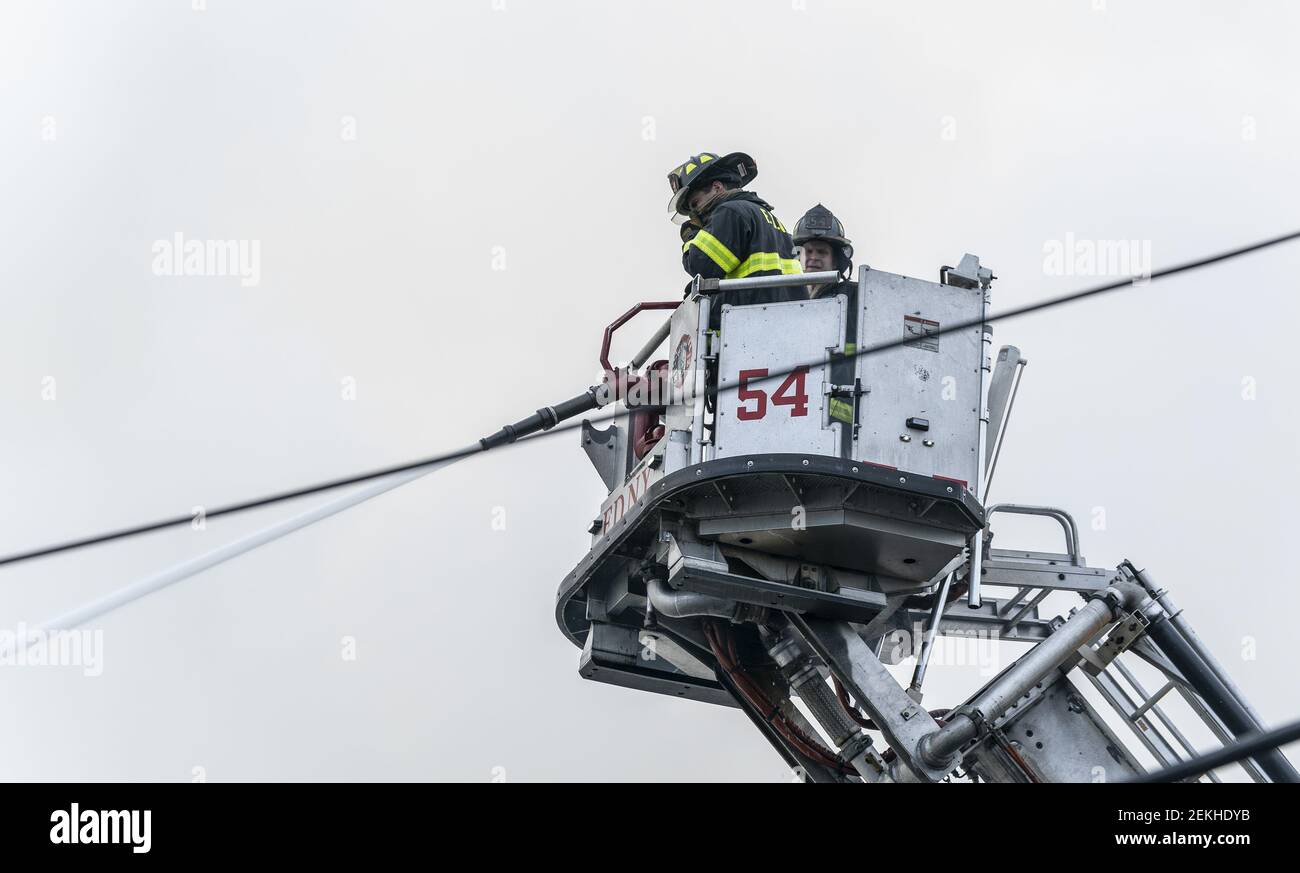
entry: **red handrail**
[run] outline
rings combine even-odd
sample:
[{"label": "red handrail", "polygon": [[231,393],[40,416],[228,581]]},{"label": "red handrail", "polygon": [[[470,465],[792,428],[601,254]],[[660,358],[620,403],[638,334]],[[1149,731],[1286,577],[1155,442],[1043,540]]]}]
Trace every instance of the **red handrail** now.
[{"label": "red handrail", "polygon": [[[622,397],[616,371],[609,361],[609,355],[613,334],[620,328],[642,311],[653,310],[675,309],[681,305],[681,301],[660,301],[656,302],[639,302],[605,328],[599,359],[606,375],[606,380],[610,382],[613,392],[613,397],[616,401]],[[629,375],[629,386],[635,381],[635,377]]]},{"label": "red handrail", "polygon": [[642,302],[635,305],[605,328],[599,361],[606,372],[614,369],[608,359],[613,333],[642,311],[653,310],[676,309],[682,301],[660,301],[658,302]]}]

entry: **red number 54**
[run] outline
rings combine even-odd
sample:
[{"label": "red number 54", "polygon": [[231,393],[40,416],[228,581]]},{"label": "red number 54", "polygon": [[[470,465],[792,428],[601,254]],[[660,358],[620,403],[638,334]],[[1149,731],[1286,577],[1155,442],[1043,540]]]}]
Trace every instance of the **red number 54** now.
[{"label": "red number 54", "polygon": [[[775,406],[791,406],[790,417],[800,417],[808,415],[808,398],[805,387],[807,367],[800,367],[790,373],[771,397],[771,403]],[[741,403],[756,402],[753,408],[742,405],[737,407],[736,415],[739,420],[755,420],[764,418],[767,414],[768,398],[762,389],[748,387],[749,380],[767,377],[768,369],[757,369],[741,370],[739,374],[738,397]]]}]

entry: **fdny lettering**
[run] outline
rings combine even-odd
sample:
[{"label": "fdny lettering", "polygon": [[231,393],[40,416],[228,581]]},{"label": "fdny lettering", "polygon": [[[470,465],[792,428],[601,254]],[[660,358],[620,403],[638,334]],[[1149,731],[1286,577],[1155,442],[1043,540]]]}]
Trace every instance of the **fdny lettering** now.
[{"label": "fdny lettering", "polygon": [[660,477],[648,464],[644,463],[635,470],[624,485],[607,499],[602,509],[601,536],[607,534],[614,525],[647,494],[652,483]]}]

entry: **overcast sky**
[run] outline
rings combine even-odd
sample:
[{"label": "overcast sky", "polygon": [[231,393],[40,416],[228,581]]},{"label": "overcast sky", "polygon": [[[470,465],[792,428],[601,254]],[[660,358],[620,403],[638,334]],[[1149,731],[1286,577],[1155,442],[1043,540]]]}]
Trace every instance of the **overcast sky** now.
[{"label": "overcast sky", "polygon": [[[601,328],[635,301],[675,299],[683,285],[677,229],[666,220],[666,171],[695,152],[745,150],[758,160],[757,190],[788,226],[819,200],[843,219],[863,265],[925,278],[971,251],[996,271],[995,310],[1104,281],[1045,269],[1045,249],[1066,239],[1147,243],[1155,267],[1297,228],[1297,8],[1284,3],[1063,0],[1054,3],[590,2],[307,3],[177,2],[7,3],[0,15],[0,239],[1,552],[7,552],[456,448],[594,381]],[[556,585],[584,553],[603,487],[573,437],[562,436],[461,463],[102,618],[102,675],[71,667],[0,667],[0,779],[145,779],[788,780],[784,764],[738,711],[585,682],[552,616]],[[995,341],[1017,344],[1029,360],[992,495],[995,500],[1061,506],[1077,516],[1090,565],[1110,567],[1126,557],[1152,570],[1271,724],[1300,716],[1294,620],[1299,603],[1290,499],[1300,491],[1295,341],[1300,245],[996,326]],[[0,570],[0,629],[32,624],[320,502],[313,499]],[[157,259],[179,232],[184,240],[238,240],[258,256],[256,275],[174,276]],[[926,703],[953,706],[983,681],[978,667],[939,664],[929,672]],[[1060,548],[1051,523],[997,524],[999,547]],[[655,325],[650,317],[623,338],[626,358]]]}]

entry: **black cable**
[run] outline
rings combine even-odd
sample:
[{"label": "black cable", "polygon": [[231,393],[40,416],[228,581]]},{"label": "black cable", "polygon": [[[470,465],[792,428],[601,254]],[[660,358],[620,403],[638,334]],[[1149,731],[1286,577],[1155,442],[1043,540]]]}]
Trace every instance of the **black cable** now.
[{"label": "black cable", "polygon": [[[488,447],[480,444],[404,464],[346,477],[221,507],[205,513],[206,519],[256,508],[443,462],[494,449],[576,429],[585,421],[598,422],[611,420],[622,414],[616,410],[586,419],[561,424],[520,439]],[[0,557],[0,566],[8,565],[190,523],[193,516],[184,515],[15,553]],[[934,337],[980,325],[1002,321],[1088,298],[1132,285],[1135,279],[1130,278],[1014,308],[996,315],[943,326],[925,336]],[[1152,280],[1214,264],[1300,238],[1300,230],[1283,235],[1153,272],[1148,278]],[[861,348],[843,358],[852,359],[885,351],[917,341],[916,337],[904,337]],[[821,365],[825,359],[818,359],[748,381],[753,384],[785,376],[801,368]]]},{"label": "black cable", "polygon": [[1300,740],[1300,720],[1287,725],[1245,737],[1221,749],[1128,781],[1134,783],[1151,783],[1178,782],[1199,776],[1216,768],[1240,761],[1266,751]]},{"label": "black cable", "polygon": [[[920,336],[908,336],[872,345],[841,357],[847,360],[915,343],[921,340],[986,324],[1007,320],[1135,285],[1136,280],[1150,281],[1207,266],[1287,242],[1300,239],[1300,230],[1156,271],[1145,277],[1130,277],[1102,285],[1010,309],[991,316],[952,323]],[[751,385],[788,375],[796,370],[821,365],[825,360],[816,359],[761,377],[746,380]]]},{"label": "black cable", "polygon": [[[422,460],[338,479],[204,511],[203,517],[207,519],[253,509],[402,472],[411,471],[464,457],[483,451],[479,443],[469,447]],[[156,531],[169,527],[188,524],[194,519],[192,515],[184,515],[52,545],[16,553],[0,558],[0,566]]]}]

